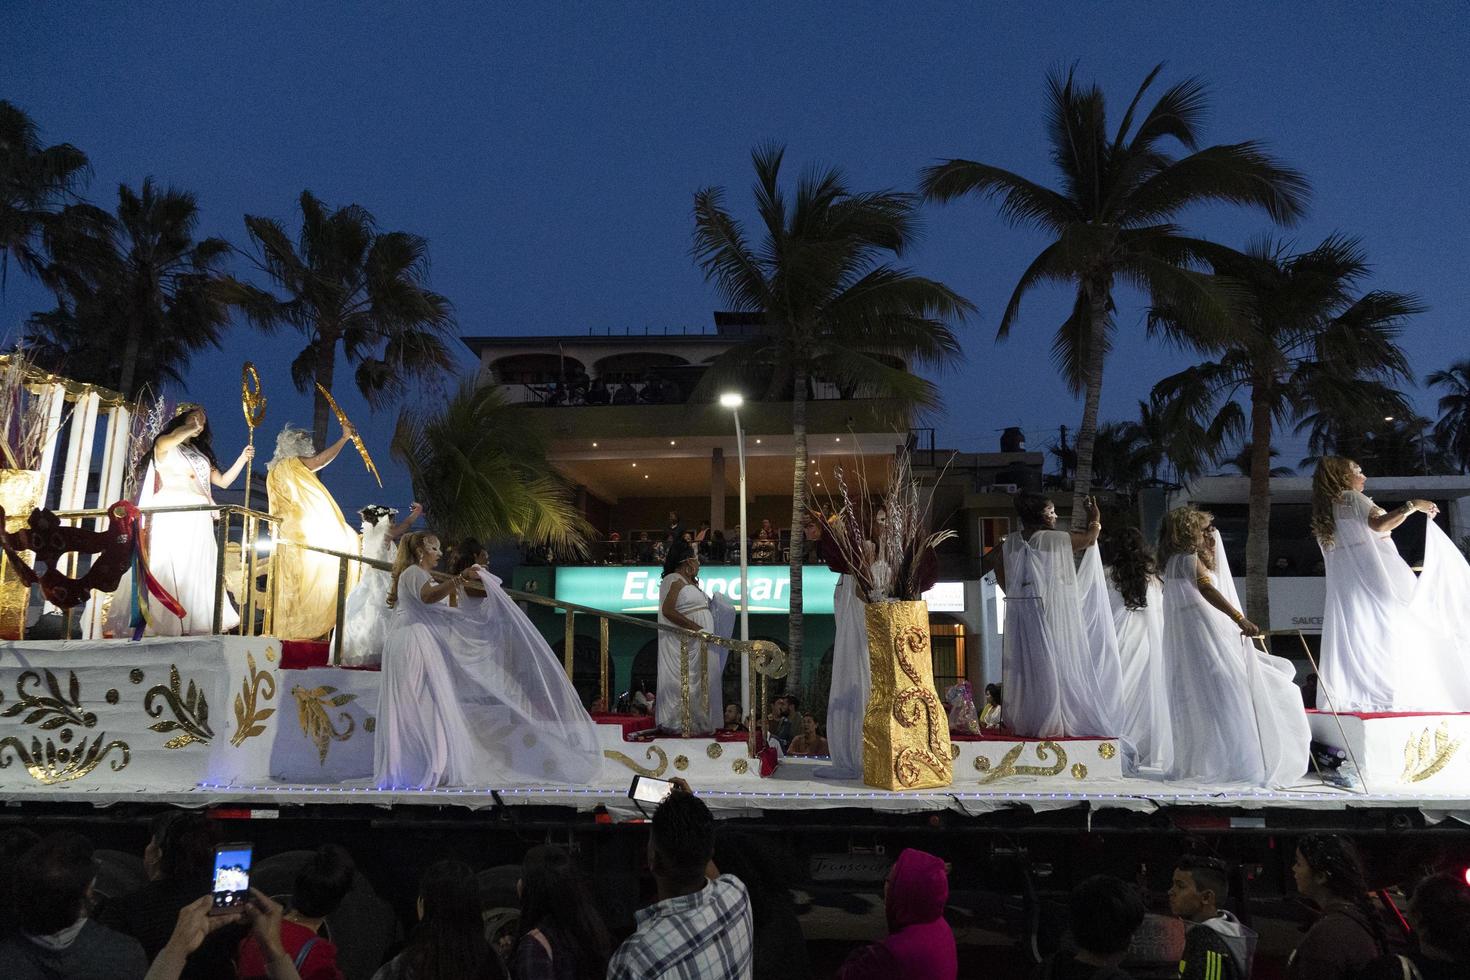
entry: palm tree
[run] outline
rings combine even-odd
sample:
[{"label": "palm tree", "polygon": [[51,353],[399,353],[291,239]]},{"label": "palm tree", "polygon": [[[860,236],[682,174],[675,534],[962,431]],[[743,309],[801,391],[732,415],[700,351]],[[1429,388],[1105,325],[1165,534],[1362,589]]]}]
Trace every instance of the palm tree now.
[{"label": "palm tree", "polygon": [[907,406],[929,407],[938,403],[935,385],[887,362],[894,357],[913,363],[943,365],[959,357],[960,347],[946,320],[963,318],[974,307],[948,287],[885,261],[902,254],[916,232],[916,198],[891,191],[855,192],[838,169],[812,170],[800,178],[791,199],[779,180],[784,147],[766,146],[753,150],[756,203],[762,238],[753,246],[740,222],[726,210],[722,188],[707,187],[695,193],[693,255],[706,277],[736,310],[759,314],[764,329],[722,356],[707,376],[704,391],[732,377],[749,378],[753,369],[765,372],[767,399],[791,398],[794,441],[790,565],[791,584],[788,647],[795,687],[802,686],[802,552],[807,463],[806,403],[808,382],[819,377],[895,398]]},{"label": "palm tree", "polygon": [[[998,167],[963,159],[950,159],[922,171],[921,185],[926,198],[944,202],[968,195],[999,199],[999,212],[1009,223],[1037,227],[1054,239],[1024,271],[999,322],[998,339],[1010,335],[1024,295],[1042,283],[1066,283],[1076,288],[1073,309],[1052,340],[1052,353],[1073,393],[1084,393],[1083,415],[1078,434],[1073,520],[1079,526],[1085,512],[1081,502],[1091,488],[1104,362],[1115,332],[1113,288],[1120,279],[1146,292],[1154,301],[1191,309],[1201,330],[1224,320],[1227,297],[1194,268],[1218,250],[1213,244],[1185,236],[1171,219],[1191,206],[1211,201],[1260,208],[1278,222],[1290,222],[1302,215],[1309,185],[1303,175],[1279,164],[1255,141],[1198,148],[1206,100],[1202,82],[1190,78],[1167,89],[1134,129],[1141,100],[1163,67],[1159,64],[1143,81],[1113,134],[1109,135],[1103,94],[1097,86],[1078,87],[1071,72],[1049,75],[1047,129],[1052,159],[1061,175],[1061,189],[1054,190]],[[1190,152],[1180,158],[1170,153],[1170,141]]]},{"label": "palm tree", "polygon": [[[354,204],[331,211],[307,190],[299,198],[303,224],[295,245],[278,220],[247,215],[244,223],[257,252],[255,263],[284,293],[283,298],[244,283],[234,283],[234,296],[254,322],[267,330],[286,323],[302,332],[308,343],[291,365],[292,381],[303,393],[317,385],[333,391],[338,349],[355,369],[355,383],[373,411],[398,399],[412,380],[435,376],[451,367],[452,359],[446,341],[453,336],[454,318],[449,300],[427,288],[428,248],[426,239],[403,231],[379,232],[369,211]],[[319,392],[314,396],[313,437],[318,448],[325,445],[331,408]]]},{"label": "palm tree", "polygon": [[[1254,458],[1254,448],[1251,442],[1245,441],[1241,445],[1237,453],[1226,460],[1227,465],[1237,474],[1247,476],[1251,475],[1252,462]],[[1295,470],[1289,466],[1272,466],[1269,471],[1269,478],[1283,478],[1295,475]],[[1271,448],[1268,455],[1269,459],[1274,460],[1281,455],[1279,450]]]},{"label": "palm tree", "polygon": [[1433,372],[1426,377],[1425,382],[1430,387],[1447,389],[1447,393],[1440,397],[1438,404],[1439,418],[1434,427],[1434,437],[1438,446],[1452,457],[1462,475],[1470,469],[1470,360],[1458,360],[1447,369]]},{"label": "palm tree", "polygon": [[1275,427],[1308,417],[1336,419],[1363,428],[1371,419],[1404,414],[1404,397],[1389,384],[1408,377],[1408,363],[1396,340],[1404,320],[1423,308],[1409,295],[1375,290],[1356,294],[1369,270],[1359,241],[1332,235],[1311,251],[1292,255],[1266,238],[1253,243],[1245,253],[1222,253],[1213,258],[1213,271],[1233,282],[1237,295],[1229,334],[1207,343],[1189,320],[1192,311],[1157,305],[1150,313],[1150,323],[1176,339],[1189,338],[1216,358],[1159,381],[1152,400],[1181,426],[1208,429],[1247,439],[1251,448],[1249,522],[1246,556],[1247,614],[1258,625],[1270,623],[1266,581],[1269,555],[1271,448]]},{"label": "palm tree", "polygon": [[91,174],[85,153],[68,143],[43,147],[37,125],[23,110],[7,101],[0,100],[0,290],[5,286],[11,256],[27,271],[37,275],[45,264],[39,245],[43,231]]},{"label": "palm tree", "polygon": [[472,536],[484,542],[515,539],[569,553],[582,552],[593,530],[576,507],[569,492],[546,461],[547,437],[539,421],[516,406],[507,405],[499,390],[465,381],[440,409],[424,412],[405,410],[399,416],[390,451],[409,471],[416,498],[424,503],[437,531],[449,541]]},{"label": "palm tree", "polygon": [[200,213],[194,194],[171,187],[161,190],[147,177],[139,190],[120,184],[115,215],[86,204],[70,205],[46,234],[51,259],[40,274],[57,295],[57,308],[31,315],[27,337],[40,360],[74,378],[111,387],[131,398],[167,379],[178,380],[193,353],[218,344],[231,316],[223,266],[232,248],[223,238],[194,239]]}]

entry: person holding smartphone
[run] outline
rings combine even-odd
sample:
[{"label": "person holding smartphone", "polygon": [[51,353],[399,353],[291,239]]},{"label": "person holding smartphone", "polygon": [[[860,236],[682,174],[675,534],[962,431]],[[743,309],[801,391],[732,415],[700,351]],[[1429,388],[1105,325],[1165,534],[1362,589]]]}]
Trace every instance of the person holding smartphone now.
[{"label": "person holding smartphone", "polygon": [[250,927],[250,935],[261,946],[265,967],[264,976],[271,980],[302,980],[296,964],[281,942],[281,929],[284,913],[283,907],[258,890],[251,887],[248,897],[223,914],[216,913],[214,894],[206,894],[180,910],[172,936],[147,971],[145,980],[176,980],[181,976],[190,957],[213,932],[241,921]]}]

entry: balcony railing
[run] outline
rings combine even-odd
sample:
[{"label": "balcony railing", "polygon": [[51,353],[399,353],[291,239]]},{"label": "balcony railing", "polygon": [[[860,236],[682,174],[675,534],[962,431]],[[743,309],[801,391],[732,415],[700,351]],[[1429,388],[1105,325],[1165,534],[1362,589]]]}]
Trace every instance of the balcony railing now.
[{"label": "balcony railing", "polygon": [[[557,381],[537,382],[502,381],[494,383],[509,403],[548,407],[566,407],[660,405],[686,404],[690,401],[689,390],[673,382],[663,386],[656,382],[617,382],[608,384],[604,392],[595,391],[587,384],[571,384]],[[874,390],[861,389],[847,394],[835,383],[815,382],[809,391],[808,399],[814,401],[867,400],[885,397]]]}]

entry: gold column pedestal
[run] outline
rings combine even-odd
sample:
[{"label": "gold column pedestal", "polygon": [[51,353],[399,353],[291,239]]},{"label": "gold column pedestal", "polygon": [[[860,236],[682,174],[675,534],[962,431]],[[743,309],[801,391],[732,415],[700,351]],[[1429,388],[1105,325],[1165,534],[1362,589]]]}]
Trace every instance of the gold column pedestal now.
[{"label": "gold column pedestal", "polygon": [[[6,532],[14,532],[26,526],[32,510],[41,505],[42,472],[34,470],[0,469],[0,504],[6,513]],[[30,599],[30,589],[20,578],[7,556],[0,552],[0,640],[24,640],[25,621]],[[23,556],[29,561],[35,558],[31,552],[23,552]]]},{"label": "gold column pedestal", "polygon": [[863,721],[864,783],[875,788],[898,791],[946,787],[952,783],[952,756],[947,716],[934,690],[927,604],[923,601],[870,603],[865,606],[871,674],[870,695]]}]

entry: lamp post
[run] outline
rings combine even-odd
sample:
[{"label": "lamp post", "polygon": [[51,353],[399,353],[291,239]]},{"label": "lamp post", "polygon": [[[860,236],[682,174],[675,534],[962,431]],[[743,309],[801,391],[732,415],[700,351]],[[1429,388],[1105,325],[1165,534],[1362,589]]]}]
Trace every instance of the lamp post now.
[{"label": "lamp post", "polygon": [[[735,392],[722,393],[719,400],[721,406],[732,411],[736,431],[739,483],[739,529],[740,593],[740,640],[749,641],[748,588],[748,559],[746,466],[744,439],[738,412],[743,403],[742,395]],[[742,657],[742,715],[748,717],[751,712],[751,666],[748,654]]]}]

